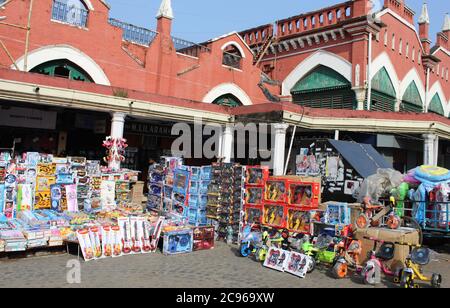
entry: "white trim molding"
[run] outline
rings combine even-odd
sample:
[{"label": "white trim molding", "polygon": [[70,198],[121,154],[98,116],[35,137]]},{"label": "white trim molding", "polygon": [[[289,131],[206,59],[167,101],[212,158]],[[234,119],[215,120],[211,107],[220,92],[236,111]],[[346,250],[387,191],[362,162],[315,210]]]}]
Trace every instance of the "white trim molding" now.
[{"label": "white trim molding", "polygon": [[223,83],[219,85],[218,85],[209,91],[206,95],[202,100],[203,102],[207,103],[211,103],[222,95],[231,94],[238,98],[243,105],[253,105],[253,104],[249,96],[240,87],[233,83]]},{"label": "white trim molding", "polygon": [[394,89],[396,92],[396,98],[401,101],[400,90],[400,82],[394,66],[392,62],[386,52],[382,52],[374,61],[372,61],[371,75],[370,77],[372,80],[374,76],[384,67],[385,67],[387,71],[393,85]]},{"label": "white trim molding", "polygon": [[233,46],[237,48],[241,54],[242,58],[245,58],[246,56],[244,51],[240,44],[235,41],[230,41],[221,46],[221,50],[224,51],[225,51],[226,48],[230,46]]},{"label": "white trim molding", "polygon": [[400,91],[399,95],[400,99],[402,99],[404,95],[406,90],[411,83],[413,81],[414,81],[417,87],[423,104],[425,104],[425,91],[426,93],[425,87],[416,68],[412,68],[403,79],[400,84],[400,86],[399,91]]},{"label": "white trim molding", "polygon": [[90,0],[82,0],[82,2],[84,2],[87,7],[89,11],[94,11],[94,8]]},{"label": "white trim molding", "polygon": [[[43,63],[50,61],[62,59],[66,59],[76,64],[88,73],[95,83],[103,85],[110,85],[110,81],[101,67],[90,57],[81,51],[69,45],[50,45],[31,51],[28,56],[28,66],[29,70]],[[23,69],[24,65],[24,55],[16,61],[17,66]],[[15,67],[11,65],[11,69],[15,69]]]},{"label": "white trim molding", "polygon": [[348,61],[341,57],[333,53],[323,50],[319,50],[307,58],[298,65],[285,79],[282,84],[282,96],[290,95],[291,90],[299,80],[300,80],[308,73],[316,67],[320,65],[326,66],[334,70],[343,76],[352,84],[352,64]]}]

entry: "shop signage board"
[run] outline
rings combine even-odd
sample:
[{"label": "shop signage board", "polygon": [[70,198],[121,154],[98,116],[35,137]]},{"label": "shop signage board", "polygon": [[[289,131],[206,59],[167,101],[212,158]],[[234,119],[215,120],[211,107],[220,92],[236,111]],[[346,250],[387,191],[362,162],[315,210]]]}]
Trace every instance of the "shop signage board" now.
[{"label": "shop signage board", "polygon": [[36,109],[16,107],[11,107],[7,109],[2,109],[0,113],[0,122],[4,126],[31,128],[45,129],[54,130],[56,127],[57,112],[51,111],[45,111]]}]

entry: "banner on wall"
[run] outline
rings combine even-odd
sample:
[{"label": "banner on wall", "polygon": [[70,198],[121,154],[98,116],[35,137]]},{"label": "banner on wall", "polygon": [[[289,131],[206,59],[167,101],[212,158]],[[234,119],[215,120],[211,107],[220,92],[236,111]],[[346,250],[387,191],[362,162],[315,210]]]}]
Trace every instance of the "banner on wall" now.
[{"label": "banner on wall", "polygon": [[34,128],[54,130],[56,127],[57,112],[51,111],[45,111],[36,109],[15,107],[7,107],[9,108],[2,107],[0,114],[0,122],[2,126],[8,126],[30,128]]}]

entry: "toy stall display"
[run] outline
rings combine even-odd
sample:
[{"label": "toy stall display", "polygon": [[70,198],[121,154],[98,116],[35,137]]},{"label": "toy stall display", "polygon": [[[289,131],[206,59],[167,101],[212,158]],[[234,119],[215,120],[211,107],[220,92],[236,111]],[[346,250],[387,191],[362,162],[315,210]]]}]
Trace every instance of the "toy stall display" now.
[{"label": "toy stall display", "polygon": [[207,217],[217,221],[217,228],[218,238],[225,240],[229,243],[234,243],[238,242],[241,227],[242,213],[244,197],[244,192],[243,187],[244,182],[243,177],[245,168],[238,164],[224,163],[215,163],[212,167],[211,184],[209,185],[208,196]]},{"label": "toy stall display", "polygon": [[207,214],[206,211],[208,196],[208,187],[210,183],[211,177],[211,166],[204,166],[202,167],[191,167],[190,186],[189,191],[188,210],[188,214],[189,224],[195,226],[204,226],[208,224]]}]

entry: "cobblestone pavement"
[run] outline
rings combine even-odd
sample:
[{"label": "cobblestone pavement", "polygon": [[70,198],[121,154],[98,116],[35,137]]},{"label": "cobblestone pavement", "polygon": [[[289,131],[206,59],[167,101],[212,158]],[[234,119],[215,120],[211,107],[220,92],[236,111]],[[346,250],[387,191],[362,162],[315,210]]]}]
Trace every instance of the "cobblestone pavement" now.
[{"label": "cobblestone pavement", "polygon": [[[365,287],[357,276],[339,281],[330,277],[325,268],[317,270],[303,279],[298,278],[289,274],[277,272],[266,268],[249,258],[238,257],[236,248],[232,248],[222,243],[217,243],[216,248],[212,250],[195,252],[190,254],[173,256],[165,256],[158,252],[150,255],[135,255],[111,259],[111,258],[88,262],[81,261],[81,284],[68,284],[66,278],[67,270],[66,265],[69,260],[77,259],[76,256],[66,254],[20,259],[0,259],[0,287],[146,287],[205,288],[209,287],[228,288],[266,288],[289,287],[301,288],[314,287],[338,287],[350,288]],[[425,268],[425,272],[440,272],[444,278],[443,287],[450,287],[450,267],[448,249],[447,252],[440,255],[441,261],[433,262]],[[391,283],[384,281],[379,287],[393,287]]]}]

